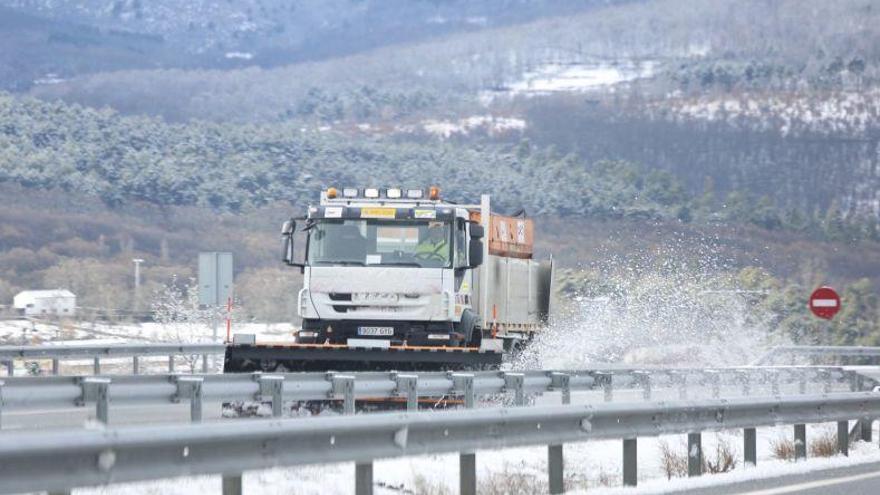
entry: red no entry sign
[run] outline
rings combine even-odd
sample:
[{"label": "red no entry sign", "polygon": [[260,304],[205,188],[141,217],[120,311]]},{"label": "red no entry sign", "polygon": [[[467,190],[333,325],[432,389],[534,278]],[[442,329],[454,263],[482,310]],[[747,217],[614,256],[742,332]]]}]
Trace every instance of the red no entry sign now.
[{"label": "red no entry sign", "polygon": [[824,286],[817,289],[810,295],[809,306],[814,315],[820,318],[831,320],[840,309],[840,298],[836,291],[830,287]]}]

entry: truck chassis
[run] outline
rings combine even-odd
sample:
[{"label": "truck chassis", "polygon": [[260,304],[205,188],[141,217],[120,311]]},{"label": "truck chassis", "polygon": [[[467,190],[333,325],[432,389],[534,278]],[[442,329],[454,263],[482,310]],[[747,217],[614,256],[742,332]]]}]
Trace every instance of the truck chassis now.
[{"label": "truck chassis", "polygon": [[319,344],[282,344],[263,343],[259,344],[232,344],[226,347],[224,371],[232,373],[262,371],[355,371],[378,370],[419,371],[495,369],[501,365],[503,352],[468,347],[424,346],[392,346],[385,348],[361,347],[351,347],[347,345]]}]

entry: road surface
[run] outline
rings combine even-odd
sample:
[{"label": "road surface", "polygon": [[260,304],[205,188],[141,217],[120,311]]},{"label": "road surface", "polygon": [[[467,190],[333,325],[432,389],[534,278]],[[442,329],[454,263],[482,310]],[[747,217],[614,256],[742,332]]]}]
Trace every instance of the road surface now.
[{"label": "road surface", "polygon": [[788,494],[811,495],[875,495],[880,493],[880,463],[875,462],[844,467],[827,469],[769,478],[764,478],[728,484],[722,484],[674,492],[678,494],[694,495],[701,494],[724,495],[784,495]]}]

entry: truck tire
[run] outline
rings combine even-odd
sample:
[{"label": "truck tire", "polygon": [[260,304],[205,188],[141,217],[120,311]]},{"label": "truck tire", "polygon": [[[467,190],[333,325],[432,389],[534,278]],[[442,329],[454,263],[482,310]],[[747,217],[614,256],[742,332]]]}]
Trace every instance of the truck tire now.
[{"label": "truck tire", "polygon": [[482,333],[481,329],[476,328],[476,318],[472,311],[466,309],[462,314],[461,320],[458,326],[458,331],[466,337],[462,343],[464,346],[479,347],[481,341]]}]

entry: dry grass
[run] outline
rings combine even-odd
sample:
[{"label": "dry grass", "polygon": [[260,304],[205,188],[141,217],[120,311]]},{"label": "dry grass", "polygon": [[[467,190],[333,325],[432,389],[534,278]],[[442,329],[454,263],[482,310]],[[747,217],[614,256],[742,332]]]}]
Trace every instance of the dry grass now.
[{"label": "dry grass", "polygon": [[416,474],[413,480],[413,487],[411,490],[403,489],[399,489],[400,493],[408,495],[452,495],[454,491],[445,484],[441,483],[434,483],[428,480],[422,475]]},{"label": "dry grass", "polygon": [[685,477],[688,473],[688,467],[687,448],[684,449],[684,453],[680,453],[671,448],[666,441],[660,441],[659,446],[661,458],[661,464],[668,479],[675,477]]},{"label": "dry grass", "polygon": [[483,478],[479,480],[477,488],[477,493],[484,495],[540,494],[545,494],[549,492],[547,481],[544,477],[540,477],[534,474],[528,473],[523,470],[512,470],[505,464],[504,471],[493,473],[487,478]]},{"label": "dry grass", "polygon": [[713,474],[728,472],[736,468],[738,461],[738,457],[735,451],[727,440],[716,437],[716,444],[713,458],[709,459],[704,458],[704,471]]},{"label": "dry grass", "polygon": [[773,458],[781,460],[788,460],[790,461],[795,459],[795,445],[792,439],[781,437],[771,441],[771,450]]},{"label": "dry grass", "polygon": [[[702,472],[713,474],[728,472],[736,468],[738,461],[738,456],[727,440],[716,437],[715,448],[710,457],[704,449],[702,461]],[[668,479],[675,477],[688,477],[688,450],[686,444],[682,445],[680,452],[670,447],[668,443],[660,440],[659,444],[661,459],[661,464]]]},{"label": "dry grass", "polygon": [[617,474],[610,473],[604,469],[600,468],[596,483],[597,486],[605,487],[616,486],[621,485],[621,476]]},{"label": "dry grass", "polygon": [[838,454],[838,438],[836,432],[826,431],[819,435],[810,444],[809,451],[810,457],[831,457]]},{"label": "dry grass", "polygon": [[[502,471],[493,473],[486,477],[481,477],[478,481],[477,492],[481,495],[519,495],[544,494],[548,493],[549,488],[545,473],[538,474],[526,464],[522,463],[513,465],[505,464]],[[453,486],[440,482],[432,482],[422,475],[415,475],[411,488],[402,486],[380,485],[386,490],[404,495],[452,495],[458,491],[457,482]],[[565,490],[586,490],[588,483],[587,478],[582,474],[567,473],[564,480]],[[615,477],[606,475],[603,479],[600,475],[600,483],[610,485],[615,481]]]}]

